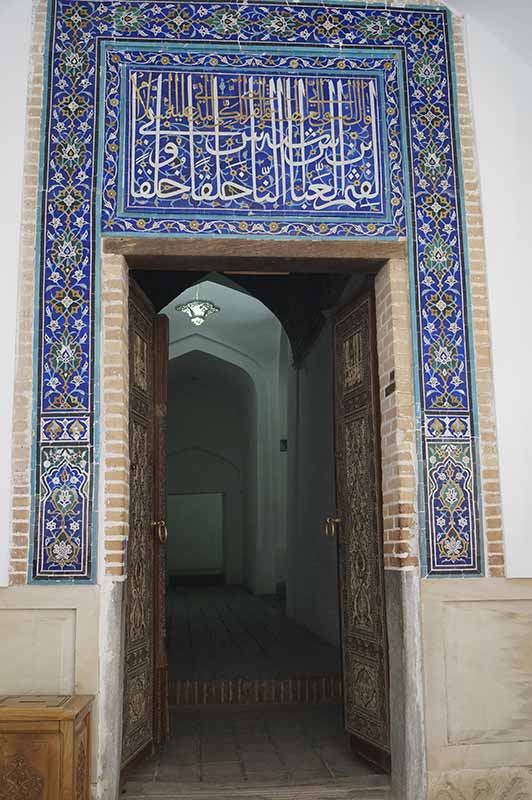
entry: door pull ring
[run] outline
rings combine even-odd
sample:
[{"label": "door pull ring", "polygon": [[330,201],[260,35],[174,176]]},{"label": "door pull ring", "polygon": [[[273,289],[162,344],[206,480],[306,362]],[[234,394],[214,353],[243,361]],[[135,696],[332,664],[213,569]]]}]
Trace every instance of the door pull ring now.
[{"label": "door pull ring", "polygon": [[152,525],[159,540],[163,544],[167,543],[168,538],[168,530],[165,522],[166,521],[162,520],[157,522],[153,522]]},{"label": "door pull ring", "polygon": [[327,517],[325,524],[325,536],[329,538],[336,538],[338,531],[338,527],[341,521],[340,518]]},{"label": "door pull ring", "polygon": [[335,538],[338,534],[338,529],[341,522],[340,518],[327,517],[325,525],[325,535],[328,537]]},{"label": "door pull ring", "polygon": [[159,523],[158,531],[159,539],[162,544],[166,544],[168,537],[168,531],[166,523],[163,519]]}]

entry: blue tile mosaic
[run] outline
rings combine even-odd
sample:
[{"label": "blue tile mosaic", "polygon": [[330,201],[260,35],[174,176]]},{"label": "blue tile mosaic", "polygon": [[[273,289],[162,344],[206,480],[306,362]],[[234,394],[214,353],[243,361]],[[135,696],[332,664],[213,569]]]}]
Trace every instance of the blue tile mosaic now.
[{"label": "blue tile mosaic", "polygon": [[472,402],[472,354],[467,325],[467,264],[457,125],[453,105],[453,61],[448,12],[440,8],[389,8],[363,4],[160,2],[137,0],[50,0],[46,98],[43,123],[41,242],[39,256],[37,429],[35,530],[30,580],[90,581],[95,578],[91,539],[93,494],[97,460],[95,449],[97,370],[95,350],[98,298],[95,294],[100,235],[175,235],[267,237],[408,238],[411,262],[413,324],[418,361],[416,373],[426,525],[423,544],[428,575],[482,573],[475,445],[476,410]]},{"label": "blue tile mosaic", "polygon": [[191,50],[171,46],[163,53],[151,44],[123,50],[123,45],[106,48],[105,154],[102,205],[102,233],[150,231],[187,234],[269,234],[305,236],[313,235],[406,236],[399,105],[398,62],[393,54],[378,59],[356,51],[341,57],[310,57],[296,48],[289,55],[248,47],[245,52]]}]

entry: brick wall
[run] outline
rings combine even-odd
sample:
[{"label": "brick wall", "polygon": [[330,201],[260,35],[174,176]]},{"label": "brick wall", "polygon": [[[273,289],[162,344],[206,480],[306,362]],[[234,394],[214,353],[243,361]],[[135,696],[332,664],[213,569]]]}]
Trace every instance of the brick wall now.
[{"label": "brick wall", "polygon": [[419,564],[419,542],[416,506],[417,477],[416,470],[415,412],[414,408],[412,338],[410,315],[408,267],[406,260],[397,259],[388,261],[378,274],[375,283],[381,419],[382,478],[385,569],[416,568]]},{"label": "brick wall", "polygon": [[33,366],[36,227],[38,195],[40,136],[43,90],[43,63],[46,27],[47,0],[34,0],[33,11],[33,24],[27,104],[19,271],[17,330],[15,364],[12,469],[12,531],[10,553],[10,584],[21,584],[26,582],[27,576],[30,536],[30,494],[33,489],[33,479],[31,473],[31,452],[34,433],[32,421],[33,405]]},{"label": "brick wall", "polygon": [[101,288],[101,385],[100,389],[101,437],[100,496],[100,542],[103,538],[103,566],[100,560],[99,574],[118,579],[125,578],[125,555],[129,518],[129,461],[128,416],[129,401],[128,332],[128,268],[123,256],[103,255],[101,262],[102,275]]}]

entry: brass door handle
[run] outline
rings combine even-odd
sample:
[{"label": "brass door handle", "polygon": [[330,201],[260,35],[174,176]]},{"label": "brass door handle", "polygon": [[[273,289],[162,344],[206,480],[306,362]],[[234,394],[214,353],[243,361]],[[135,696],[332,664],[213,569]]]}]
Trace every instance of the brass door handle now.
[{"label": "brass door handle", "polygon": [[325,535],[332,538],[336,537],[338,532],[338,527],[341,521],[340,518],[327,517],[325,524]]},{"label": "brass door handle", "polygon": [[158,532],[159,536],[159,539],[162,544],[166,543],[168,539],[168,531],[166,523],[164,520],[161,520],[159,524],[159,528]]},{"label": "brass door handle", "polygon": [[168,530],[166,524],[164,520],[160,520],[152,523],[152,528],[154,528],[159,540],[162,544],[166,543],[168,539]]}]

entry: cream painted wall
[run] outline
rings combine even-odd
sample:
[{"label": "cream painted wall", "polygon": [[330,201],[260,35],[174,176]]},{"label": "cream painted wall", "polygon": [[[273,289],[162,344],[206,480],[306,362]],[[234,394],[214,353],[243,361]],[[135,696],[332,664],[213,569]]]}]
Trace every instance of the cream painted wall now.
[{"label": "cream painted wall", "polygon": [[275,558],[275,580],[277,585],[286,583],[287,544],[288,532],[288,476],[289,452],[291,444],[288,427],[288,384],[290,375],[293,370],[291,363],[291,345],[286,334],[283,329],[280,334],[279,358],[278,373],[279,374],[277,412],[279,440],[287,440],[288,451],[281,451],[280,441],[274,449],[274,468],[275,494],[278,505],[278,513],[277,548]]},{"label": "cream painted wall", "polygon": [[[473,18],[468,18],[469,55],[486,241],[494,364],[495,394],[501,470],[507,577],[532,577],[532,518],[529,511],[529,500],[532,495],[532,472],[529,459],[532,448],[532,426],[530,422],[532,375],[530,368],[532,278],[530,236],[532,220],[532,150],[530,143],[532,124],[532,70],[530,40],[524,52],[513,52]],[[505,42],[518,41],[526,25],[519,27],[520,18],[512,16],[511,3],[504,6],[510,28],[504,34]],[[475,5],[469,0],[457,0],[452,4],[459,7]],[[502,3],[494,19],[501,21]],[[532,30],[530,6],[526,17]],[[524,23],[525,6],[519,2]]]},{"label": "cream painted wall", "polygon": [[196,575],[206,573],[219,574],[225,572],[224,557],[224,494],[220,492],[207,492],[167,494],[167,521],[168,533],[167,556],[167,575]]},{"label": "cream painted wall", "polygon": [[2,344],[0,351],[0,368],[2,376],[2,389],[0,393],[0,585],[7,585],[8,549],[9,544],[11,484],[10,473],[12,400],[13,392],[17,281],[24,144],[26,91],[28,76],[29,45],[31,12],[31,0],[3,0],[0,4],[0,30],[2,34],[0,52],[0,90],[3,101],[3,123],[0,129],[0,173],[2,177],[2,191],[0,197],[0,240],[2,244],[2,289],[4,300],[0,322],[0,333]]},{"label": "cream painted wall", "polygon": [[212,317],[200,328],[193,328],[184,315],[174,311],[176,303],[181,303],[193,296],[195,290],[188,290],[161,310],[170,318],[170,356],[172,360],[196,350],[228,364],[228,369],[238,367],[248,375],[253,383],[256,401],[254,405],[255,421],[249,426],[250,462],[244,471],[254,489],[244,493],[243,516],[245,528],[254,529],[255,535],[244,537],[244,572],[247,584],[256,594],[269,594],[275,591],[279,573],[278,553],[283,551],[282,539],[286,535],[281,522],[285,517],[284,503],[287,496],[281,497],[278,491],[279,440],[281,436],[279,393],[279,356],[282,327],[276,317],[260,302],[246,293],[235,289],[229,280],[221,277],[200,284],[200,292],[206,295],[222,309],[221,313]]},{"label": "cream painted wall", "polygon": [[[245,542],[256,535],[256,523],[245,504],[257,490],[256,483],[252,478],[251,427],[254,421],[255,390],[251,378],[237,367],[200,351],[193,351],[169,363],[169,378],[167,430],[167,490],[169,495],[200,492],[222,492],[225,496],[223,529],[225,573],[229,583],[241,583],[245,580],[243,558]],[[173,541],[180,533],[173,528],[171,510],[169,504],[167,519],[169,530],[169,540]],[[189,552],[188,562],[193,557]]]},{"label": "cream painted wall", "polygon": [[327,516],[335,516],[336,502],[335,487],[332,339],[332,326],[329,321],[299,370],[290,369],[288,411],[289,462],[288,470],[287,601],[287,614],[299,623],[335,646],[339,646],[339,622],[337,576],[337,550],[335,540],[324,536],[324,522]]},{"label": "cream painted wall", "polygon": [[[432,700],[426,704],[426,735],[428,768],[433,782],[443,784],[429,794],[430,798],[469,799],[480,796],[498,798],[532,798],[532,774],[530,770],[532,747],[532,581],[489,579],[485,581],[450,579],[421,582],[425,695]],[[467,790],[468,775],[477,777]],[[496,698],[496,702],[487,702],[487,698]],[[497,779],[497,767],[502,771]]]}]

